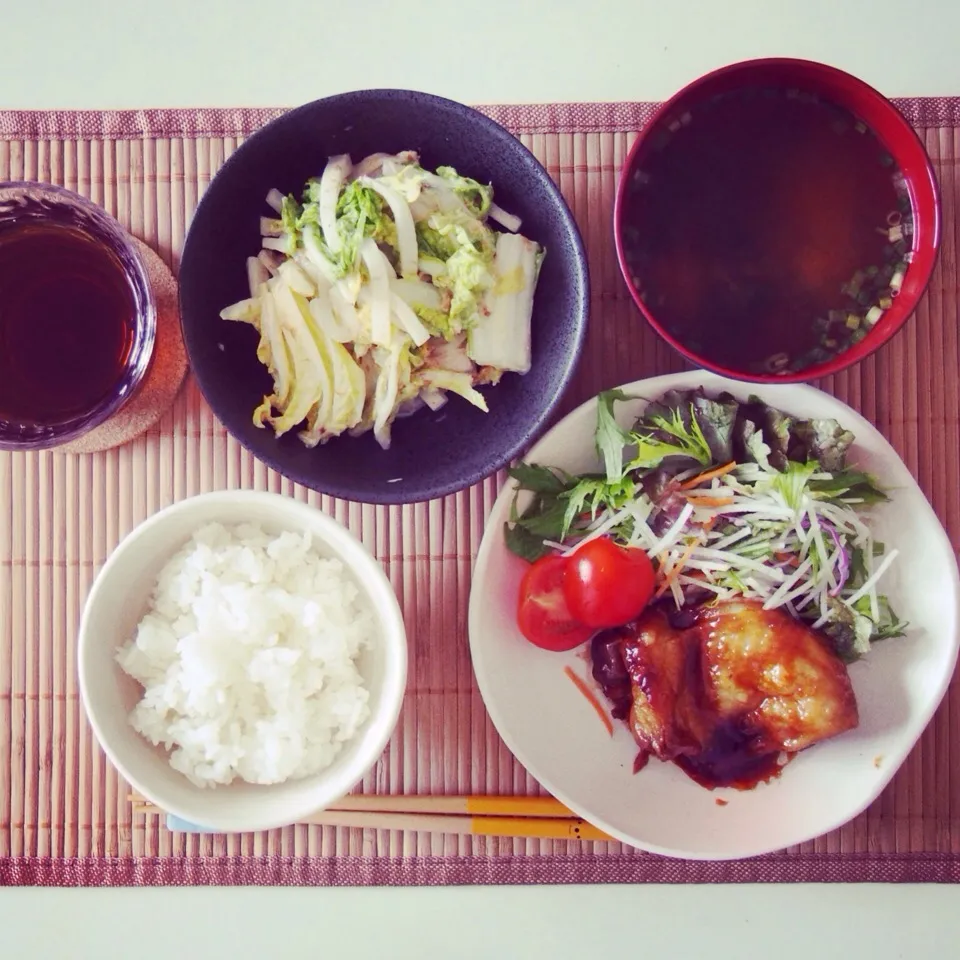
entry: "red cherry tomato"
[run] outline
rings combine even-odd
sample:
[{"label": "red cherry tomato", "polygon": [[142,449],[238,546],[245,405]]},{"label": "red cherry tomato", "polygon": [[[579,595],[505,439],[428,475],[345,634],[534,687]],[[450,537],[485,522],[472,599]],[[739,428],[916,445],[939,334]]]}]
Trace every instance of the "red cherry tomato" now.
[{"label": "red cherry tomato", "polygon": [[528,568],[521,583],[517,618],[519,627],[525,638],[538,647],[554,651],[565,651],[580,645],[590,638],[595,631],[576,621],[571,615],[564,597],[563,583],[568,564],[568,559],[558,555],[549,555],[539,559]]},{"label": "red cherry tomato", "polygon": [[587,542],[567,558],[568,568],[563,582],[565,599],[570,612],[575,619],[591,628],[597,629],[618,626],[636,618],[652,598],[655,584],[655,574],[650,560],[642,549],[619,546],[608,538],[602,537]]}]

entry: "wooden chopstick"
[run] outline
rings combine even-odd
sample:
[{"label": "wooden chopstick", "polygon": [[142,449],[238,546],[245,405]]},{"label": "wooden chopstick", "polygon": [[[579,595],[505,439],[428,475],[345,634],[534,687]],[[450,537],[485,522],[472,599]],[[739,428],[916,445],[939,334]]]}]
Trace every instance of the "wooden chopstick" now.
[{"label": "wooden chopstick", "polygon": [[[448,797],[352,795],[337,802],[336,806],[308,816],[299,822],[305,824],[358,829],[399,830],[454,834],[553,839],[572,839],[608,841],[613,838],[576,816],[557,800],[547,797],[516,797],[476,796]],[[163,810],[136,794],[130,794],[134,812],[150,816],[166,815]]]},{"label": "wooden chopstick", "polygon": [[[413,795],[368,795],[354,794],[341,798],[326,809],[330,811],[373,811],[385,813],[397,813],[451,815],[484,815],[488,816],[576,818],[576,814],[553,797],[535,796],[500,796],[478,795],[449,796]],[[138,793],[132,793],[127,797],[133,803],[150,805],[153,812],[162,812]]]},{"label": "wooden chopstick", "polygon": [[[298,822],[304,824],[356,829],[397,830],[429,832],[462,835],[479,835],[521,838],[568,839],[607,841],[614,839],[583,820],[576,818],[505,816],[482,816],[349,810],[325,810],[309,816]],[[134,812],[149,814],[163,814],[161,810],[151,804],[134,804]]]}]

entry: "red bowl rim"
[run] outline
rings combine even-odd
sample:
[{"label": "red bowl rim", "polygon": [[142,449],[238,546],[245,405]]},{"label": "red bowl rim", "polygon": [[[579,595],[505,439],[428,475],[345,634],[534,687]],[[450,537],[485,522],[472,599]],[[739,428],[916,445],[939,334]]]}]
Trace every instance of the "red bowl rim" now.
[{"label": "red bowl rim", "polygon": [[[784,383],[806,382],[836,373],[860,362],[890,340],[913,315],[928,286],[938,257],[942,230],[942,205],[940,188],[930,157],[916,132],[888,98],[866,82],[838,68],[807,59],[774,57],[743,60],[726,65],[702,75],[686,85],[658,107],[632,144],[620,169],[614,205],[614,235],[616,254],[622,277],[637,308],[656,333],[682,355],[697,366],[732,379],[748,382]],[[927,236],[930,252],[922,261],[911,263],[911,270],[917,282],[913,295],[902,294],[897,303],[904,303],[900,319],[879,331],[875,328],[859,343],[820,364],[781,374],[754,374],[725,367],[697,354],[679,341],[661,324],[642,300],[630,277],[630,271],[626,261],[622,219],[627,186],[633,166],[650,133],[664,116],[703,85],[729,74],[770,67],[785,67],[812,70],[828,81],[841,81],[844,85],[856,87],[890,115],[890,120],[915,140],[925,161],[923,172],[932,190],[933,211],[921,233]],[[896,156],[896,152],[885,141],[885,145]]]}]

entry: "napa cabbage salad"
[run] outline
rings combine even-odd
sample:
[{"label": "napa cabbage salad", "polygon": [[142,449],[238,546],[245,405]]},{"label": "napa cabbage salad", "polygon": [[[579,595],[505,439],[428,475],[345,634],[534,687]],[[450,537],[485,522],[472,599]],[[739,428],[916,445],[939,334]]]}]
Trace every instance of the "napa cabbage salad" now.
[{"label": "napa cabbage salad", "polygon": [[533,297],[544,252],[538,244],[520,234],[521,220],[493,203],[493,189],[446,166],[426,171],[413,151],[392,155],[377,153],[354,164],[348,154],[329,158],[322,175],[307,182],[300,197],[271,190],[266,199],[275,215],[261,218],[262,250],[246,262],[250,297],[223,309],[222,319],[251,323],[260,334],[258,357],[273,377],[273,390],[253,412],[253,422],[279,436],[298,428],[301,441],[310,447],[346,432],[355,435],[371,430],[381,447],[389,448],[393,421],[424,406],[437,410],[452,392],[486,412],[487,402],[477,387],[497,383],[505,372],[526,373],[530,368]]},{"label": "napa cabbage salad", "polygon": [[672,598],[677,608],[741,596],[761,601],[766,609],[784,608],[789,614],[824,632],[845,662],[867,654],[872,642],[902,635],[905,630],[879,586],[898,554],[873,537],[869,523],[870,507],[889,498],[876,479],[846,462],[854,436],[833,419],[798,419],[751,396],[745,403],[724,392],[713,397],[702,390],[671,391],[649,404],[631,429],[622,428],[615,417],[615,405],[633,399],[617,389],[599,395],[595,442],[602,469],[596,473],[576,476],[551,466],[522,462],[510,470],[518,488],[533,495],[522,513],[516,503],[504,532],[508,549],[531,562],[552,551],[570,553],[589,540],[603,536],[646,551],[656,570],[656,597]]}]

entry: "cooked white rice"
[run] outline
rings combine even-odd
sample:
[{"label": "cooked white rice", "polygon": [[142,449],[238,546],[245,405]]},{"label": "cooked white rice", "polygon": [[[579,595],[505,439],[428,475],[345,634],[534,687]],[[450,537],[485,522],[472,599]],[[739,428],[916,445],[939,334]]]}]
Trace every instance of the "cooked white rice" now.
[{"label": "cooked white rice", "polygon": [[361,650],[375,641],[375,617],[339,560],[321,557],[311,546],[310,536],[288,533],[270,537],[257,525],[205,525],[161,571],[148,611],[138,625],[136,636],[117,651],[119,666],[144,687],[143,696],[129,717],[133,727],[153,744],[163,744],[170,752],[170,765],[201,787],[229,783],[238,777],[251,783],[270,784],[314,774],[328,766],[369,715],[368,692],[355,662]]}]

